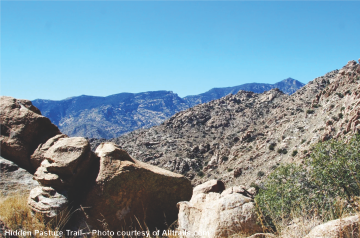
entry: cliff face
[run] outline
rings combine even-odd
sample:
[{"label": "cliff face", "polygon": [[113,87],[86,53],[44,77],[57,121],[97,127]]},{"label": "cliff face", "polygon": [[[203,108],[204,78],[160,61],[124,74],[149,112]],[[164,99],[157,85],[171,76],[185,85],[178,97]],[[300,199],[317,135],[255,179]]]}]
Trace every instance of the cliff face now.
[{"label": "cliff face", "polygon": [[292,95],[288,95],[275,88],[261,94],[245,91],[203,104],[178,113],[160,125],[144,130],[138,130],[112,140],[126,150],[137,159],[183,174],[192,179],[195,185],[210,179],[220,179],[229,185],[234,184],[243,184],[247,185],[253,182],[259,182],[282,162],[301,161],[314,143],[332,138],[348,138],[360,129],[360,65],[351,60],[343,69],[330,72],[313,80]]},{"label": "cliff face", "polygon": [[194,106],[198,104],[221,98],[231,93],[235,94],[242,89],[260,93],[276,87],[289,94],[303,86],[303,84],[290,78],[275,84],[259,84],[255,83],[242,85],[228,88],[221,88],[213,89],[203,94],[181,98],[177,94],[167,91],[160,91],[140,93],[135,94],[129,93],[122,93],[105,97],[85,96],[74,97],[59,101],[37,99],[32,102],[36,107],[40,109],[43,115],[47,117],[55,124],[59,127],[62,132],[70,136],[83,136],[91,138],[113,138],[140,128],[148,128],[155,125],[158,125],[176,113]]}]

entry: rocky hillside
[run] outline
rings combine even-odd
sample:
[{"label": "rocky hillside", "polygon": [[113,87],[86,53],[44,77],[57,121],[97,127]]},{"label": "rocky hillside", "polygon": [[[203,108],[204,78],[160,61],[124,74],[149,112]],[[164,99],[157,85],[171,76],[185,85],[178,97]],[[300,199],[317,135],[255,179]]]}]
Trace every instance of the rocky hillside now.
[{"label": "rocky hillside", "polygon": [[74,97],[59,101],[38,99],[33,101],[34,105],[39,108],[43,115],[47,117],[64,133],[70,136],[85,136],[91,138],[113,138],[134,130],[142,128],[147,128],[159,124],[176,113],[194,106],[198,104],[221,98],[231,93],[235,94],[241,89],[260,93],[276,87],[289,94],[294,92],[304,85],[298,81],[290,78],[275,84],[259,84],[255,83],[226,88],[215,88],[203,94],[181,98],[175,93],[167,91],[160,91],[140,93],[135,94],[129,93],[122,93],[105,97],[85,96]]},{"label": "rocky hillside", "polygon": [[[331,138],[348,137],[360,128],[360,65],[351,60],[344,68],[330,72],[313,80],[292,95],[285,94],[276,88],[261,94],[246,91],[240,91],[236,94],[227,96],[189,109],[178,113],[160,125],[148,129],[138,130],[112,140],[126,150],[137,159],[177,172],[184,174],[196,184],[212,179],[220,179],[228,185],[237,184],[249,185],[253,182],[258,183],[282,162],[301,161],[314,143],[327,140]],[[94,146],[98,141],[92,141]]]},{"label": "rocky hillside", "polygon": [[262,93],[270,90],[276,88],[280,89],[283,92],[290,95],[297,91],[297,90],[305,85],[297,80],[290,78],[286,79],[274,84],[256,83],[249,83],[237,86],[232,87],[220,88],[214,88],[204,93],[197,95],[188,96],[184,98],[187,101],[193,106],[203,103],[209,102],[213,100],[219,99],[227,95],[231,94],[235,94],[241,90],[254,92],[257,93]]}]

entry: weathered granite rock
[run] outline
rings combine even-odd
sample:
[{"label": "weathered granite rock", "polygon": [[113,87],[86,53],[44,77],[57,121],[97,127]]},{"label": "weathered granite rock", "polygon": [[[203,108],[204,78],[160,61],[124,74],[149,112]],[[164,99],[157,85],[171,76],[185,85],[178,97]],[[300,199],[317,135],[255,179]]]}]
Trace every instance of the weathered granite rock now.
[{"label": "weathered granite rock", "polygon": [[48,158],[45,156],[46,152],[51,148],[49,147],[53,146],[59,139],[64,138],[68,138],[68,136],[64,134],[59,134],[55,136],[46,141],[44,144],[40,144],[38,147],[31,156],[30,161],[32,165],[34,168],[38,168],[43,160]]},{"label": "weathered granite rock", "polygon": [[0,155],[0,193],[3,193],[5,195],[13,193],[27,192],[39,185],[38,181],[33,180],[33,175],[24,169],[20,168],[19,166],[12,162],[3,158]]},{"label": "weathered granite rock", "polygon": [[224,189],[225,191],[225,186],[223,182],[219,180],[211,180],[195,187],[193,190],[193,196],[197,195],[198,194],[203,193],[208,194],[206,193],[212,192],[221,193]]},{"label": "weathered granite rock", "polygon": [[234,191],[240,190],[238,188],[230,190],[228,189],[223,192],[223,194],[211,192],[207,193],[196,193],[189,202],[178,202],[179,212],[178,218],[179,228],[178,226],[179,231],[186,231],[190,233],[190,238],[201,237],[195,234],[205,234],[209,237],[227,237],[238,233],[247,234],[251,234],[262,231],[261,227],[256,224],[257,217],[255,211],[255,207],[252,199]]},{"label": "weathered granite rock", "polygon": [[352,216],[340,219],[330,221],[320,225],[312,229],[308,235],[303,238],[350,238],[359,237],[359,215],[354,215],[356,216]]},{"label": "weathered granite rock", "polygon": [[150,229],[161,228],[165,228],[176,220],[178,212],[176,206],[177,202],[189,200],[192,194],[192,189],[190,181],[183,176],[163,169],[140,162],[130,157],[127,152],[117,147],[112,143],[101,143],[96,150],[96,154],[100,157],[100,170],[95,184],[87,195],[84,202],[82,203],[83,207],[91,207],[86,210],[88,218],[86,221],[92,229],[103,229],[102,223],[107,222],[109,230],[119,230],[120,227],[125,230],[130,227],[138,227],[138,221],[143,228],[145,225]]},{"label": "weathered granite rock", "polygon": [[31,158],[31,163],[37,166],[39,162],[41,163],[34,175],[34,177],[42,186],[50,186],[58,190],[69,189],[73,187],[77,184],[80,184],[86,175],[89,168],[93,164],[94,155],[91,151],[89,143],[85,138],[77,137],[68,138],[64,135],[57,135],[38,147]]},{"label": "weathered granite rock", "polygon": [[31,190],[28,200],[28,204],[33,211],[44,215],[49,218],[52,218],[56,216],[63,210],[68,207],[68,200],[66,196],[57,192],[57,191],[50,187],[45,187],[39,186]]},{"label": "weathered granite rock", "polygon": [[59,129],[47,118],[41,115],[40,111],[27,100],[21,100],[10,97],[2,96],[0,99],[0,116],[1,132],[0,136],[1,150],[1,156],[15,163],[21,167],[31,172],[37,170],[30,163],[30,157],[39,144],[44,143],[50,138],[60,133]]}]

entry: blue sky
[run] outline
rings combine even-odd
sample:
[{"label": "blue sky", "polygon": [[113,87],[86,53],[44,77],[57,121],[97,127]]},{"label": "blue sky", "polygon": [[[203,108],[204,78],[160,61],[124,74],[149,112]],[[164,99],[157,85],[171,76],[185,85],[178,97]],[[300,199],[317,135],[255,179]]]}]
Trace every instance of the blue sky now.
[{"label": "blue sky", "polygon": [[32,1],[19,2],[1,1],[1,95],[32,100],[38,98],[58,100],[72,96],[85,95],[105,96],[122,92],[139,92],[161,90],[173,91],[181,96],[198,94],[215,87],[233,86],[251,82],[273,83],[291,77],[305,83],[332,70],[340,68],[350,60],[360,59],[360,1],[346,2],[294,2],[290,1],[268,2],[222,1],[184,1],[158,2],[138,1],[134,2],[116,1],[97,2],[93,1]]}]

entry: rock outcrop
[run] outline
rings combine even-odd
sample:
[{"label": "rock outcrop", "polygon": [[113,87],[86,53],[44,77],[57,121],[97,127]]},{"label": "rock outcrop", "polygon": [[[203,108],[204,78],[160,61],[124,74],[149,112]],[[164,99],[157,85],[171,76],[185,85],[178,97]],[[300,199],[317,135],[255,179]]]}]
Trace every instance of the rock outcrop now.
[{"label": "rock outcrop", "polygon": [[45,143],[38,146],[38,147],[31,157],[31,162],[37,169],[34,175],[34,179],[39,182],[40,186],[31,190],[28,202],[29,206],[34,212],[42,214],[50,218],[57,216],[62,210],[66,208],[70,202],[79,201],[94,180],[92,175],[98,172],[97,158],[90,148],[90,144],[85,138],[79,137],[68,138],[66,135],[60,134],[50,139]]},{"label": "rock outcrop", "polygon": [[170,172],[162,169],[136,160],[130,157],[127,152],[119,148],[112,143],[103,143],[96,149],[96,153],[100,158],[100,171],[96,179],[96,183],[91,189],[82,205],[90,208],[86,210],[87,217],[86,221],[92,229],[104,229],[103,224],[107,224],[108,230],[114,230],[125,229],[131,227],[139,227],[139,224],[150,229],[160,228],[165,228],[176,220],[178,211],[176,206],[177,202],[189,200],[192,194],[192,187],[190,181],[181,175]]},{"label": "rock outcrop", "polygon": [[20,168],[19,166],[12,162],[3,158],[0,155],[0,192],[4,195],[8,195],[14,193],[18,193],[27,192],[36,187],[40,184],[35,180],[33,180],[33,175],[24,169]]},{"label": "rock outcrop", "polygon": [[83,183],[90,166],[94,163],[95,158],[91,151],[89,143],[85,138],[79,137],[75,137],[69,138],[65,135],[57,135],[38,147],[31,157],[31,162],[36,165],[40,163],[40,164],[33,177],[43,186],[50,186],[60,191],[64,189],[70,190],[69,189]]},{"label": "rock outcrop", "polygon": [[225,186],[223,182],[219,180],[211,180],[195,187],[193,190],[193,196],[198,195],[196,194],[204,193],[206,194],[211,192],[220,193],[225,190]]},{"label": "rock outcrop", "polygon": [[312,229],[309,234],[304,237],[305,238],[353,238],[358,237],[360,236],[359,229],[359,217],[360,216],[357,215],[335,220],[333,220],[323,224],[317,226]]},{"label": "rock outcrop", "polygon": [[211,189],[203,189],[206,188],[215,188],[209,184],[217,184],[214,182],[223,183],[219,181],[210,181],[202,185],[199,185],[194,188],[194,194],[189,202],[184,201],[178,203],[179,210],[178,221],[179,226],[178,229],[181,232],[187,232],[191,236],[185,236],[190,238],[201,237],[228,237],[235,234],[253,234],[262,231],[260,225],[256,224],[257,218],[255,211],[255,207],[252,198],[244,195],[243,194],[246,189],[232,188],[227,189],[220,194],[221,190],[216,192],[212,192]]},{"label": "rock outcrop", "polygon": [[0,136],[1,150],[1,156],[13,162],[23,168],[31,172],[35,171],[37,167],[33,167],[30,162],[30,157],[40,143],[44,143],[50,138],[60,133],[59,129],[47,118],[41,115],[40,111],[32,105],[31,101],[25,100],[21,100],[10,97],[2,96],[0,99],[0,116],[1,132]]}]

